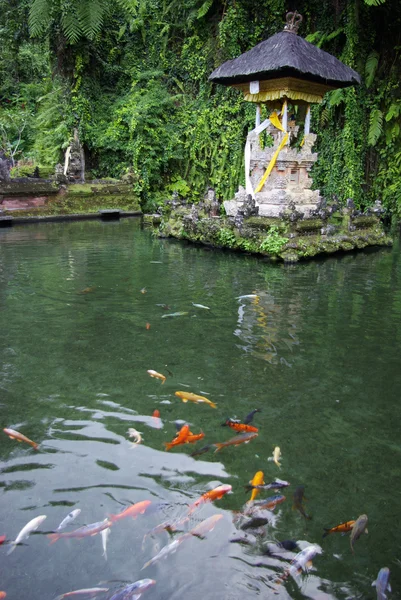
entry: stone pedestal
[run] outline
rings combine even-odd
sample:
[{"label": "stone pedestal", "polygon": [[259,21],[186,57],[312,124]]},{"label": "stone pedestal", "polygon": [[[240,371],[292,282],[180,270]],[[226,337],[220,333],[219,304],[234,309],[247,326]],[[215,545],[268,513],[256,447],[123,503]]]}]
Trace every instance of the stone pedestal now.
[{"label": "stone pedestal", "polygon": [[[306,218],[316,209],[321,199],[319,190],[311,190],[312,180],[309,175],[311,169],[317,158],[317,153],[312,153],[312,147],[316,139],[316,134],[306,134],[302,149],[292,148],[288,145],[284,146],[278,156],[274,167],[260,191],[254,193],[256,204],[259,208],[259,216],[278,217],[290,204],[294,204],[297,210],[303,213]],[[279,147],[283,134],[274,128],[270,129],[275,143],[272,147],[264,149],[260,148],[259,137],[255,135],[251,140],[250,178],[254,191],[256,190],[273,156]],[[244,189],[240,188],[233,200],[224,203],[225,209],[229,216],[235,216],[245,200],[247,195]],[[298,128],[294,127],[289,131],[290,137],[296,137]]]}]

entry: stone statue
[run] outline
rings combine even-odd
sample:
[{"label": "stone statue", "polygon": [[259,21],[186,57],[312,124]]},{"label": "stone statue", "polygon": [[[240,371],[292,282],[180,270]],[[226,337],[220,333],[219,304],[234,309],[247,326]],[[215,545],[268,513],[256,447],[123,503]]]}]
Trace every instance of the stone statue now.
[{"label": "stone statue", "polygon": [[85,182],[85,159],[83,149],[80,143],[77,129],[74,129],[74,138],[71,144],[67,149],[65,157],[64,174],[70,183]]}]

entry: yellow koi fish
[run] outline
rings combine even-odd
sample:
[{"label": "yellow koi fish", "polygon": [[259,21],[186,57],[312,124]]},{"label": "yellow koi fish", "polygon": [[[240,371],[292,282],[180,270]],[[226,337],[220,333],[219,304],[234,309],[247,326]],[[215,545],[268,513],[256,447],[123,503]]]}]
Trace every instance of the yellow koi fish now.
[{"label": "yellow koi fish", "polygon": [[217,408],[217,405],[208,399],[206,397],[189,392],[182,391],[178,391],[174,393],[177,396],[185,403],[189,401],[191,401],[197,403],[204,403],[208,404],[213,408]]},{"label": "yellow koi fish", "polygon": [[[264,474],[262,471],[258,471],[253,478],[249,483],[250,485],[255,486],[263,485],[264,483]],[[253,502],[256,497],[260,492],[260,490],[256,488],[253,488],[252,491],[251,497],[249,501],[249,502]]]},{"label": "yellow koi fish", "polygon": [[152,378],[156,378],[162,380],[162,383],[163,385],[166,379],[166,376],[157,372],[153,370],[147,370],[147,372]]}]

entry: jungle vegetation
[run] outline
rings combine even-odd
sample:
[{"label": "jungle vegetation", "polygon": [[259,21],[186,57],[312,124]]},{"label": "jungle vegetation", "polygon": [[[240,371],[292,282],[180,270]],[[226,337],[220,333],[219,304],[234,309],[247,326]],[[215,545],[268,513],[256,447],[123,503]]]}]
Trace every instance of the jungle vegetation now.
[{"label": "jungle vegetation", "polygon": [[231,198],[243,179],[243,150],[247,131],[254,126],[255,107],[244,102],[240,93],[208,82],[209,73],[224,61],[233,58],[282,29],[287,10],[297,10],[305,17],[299,34],[357,70],[363,78],[362,86],[331,92],[313,111],[312,129],[318,134],[319,161],[313,174],[316,184],[327,198],[336,197],[342,202],[351,197],[362,208],[380,198],[392,213],[401,217],[401,2],[396,0],[168,0],[0,0],[0,149],[12,160],[54,168],[70,141],[74,127],[78,129],[94,177],[120,177],[128,172],[145,208],[151,209],[173,193],[198,200],[212,186],[220,200]]}]

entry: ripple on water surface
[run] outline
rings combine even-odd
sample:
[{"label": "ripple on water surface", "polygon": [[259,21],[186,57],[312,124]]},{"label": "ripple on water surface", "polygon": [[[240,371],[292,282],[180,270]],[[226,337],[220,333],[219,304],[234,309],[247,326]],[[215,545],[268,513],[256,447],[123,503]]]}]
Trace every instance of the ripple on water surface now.
[{"label": "ripple on water surface", "polygon": [[[401,271],[397,249],[351,255],[287,267],[271,265],[251,257],[218,252],[153,238],[134,220],[119,223],[85,222],[41,225],[0,230],[0,397],[3,425],[17,430],[40,444],[39,451],[1,435],[0,497],[1,531],[12,541],[31,519],[44,514],[47,520],[7,557],[7,544],[0,547],[3,554],[2,588],[11,597],[53,598],[59,594],[83,588],[104,587],[111,591],[99,596],[107,598],[130,582],[149,577],[157,582],[142,595],[150,600],[260,597],[329,599],[373,598],[376,592],[370,585],[383,565],[391,568],[392,598],[400,597],[399,538],[393,517],[398,514],[401,488],[398,397],[401,375],[398,358],[401,344]],[[63,533],[109,518],[137,502],[152,501],[144,514],[118,519],[111,526],[105,561],[101,533],[82,539],[61,538],[51,546],[48,536],[73,509],[82,511]],[[292,483],[284,492],[287,500],[249,525],[246,485],[260,469],[267,483],[278,477]],[[300,548],[317,543],[323,548],[309,571],[296,578],[287,575],[293,551],[265,554],[269,543],[298,539]],[[253,417],[259,435],[248,443],[189,456],[194,450],[235,437],[236,432],[220,425],[229,417],[242,419],[258,406],[262,411]],[[369,517],[369,533],[357,541],[352,555],[349,538],[335,533],[322,539],[323,530],[363,514]],[[206,433],[203,440],[166,451],[164,445],[175,437],[176,422],[189,424],[193,434]],[[192,511],[188,507],[205,492],[228,482],[234,492]],[[291,509],[293,490],[304,484],[310,522]],[[218,405],[216,409],[206,404],[185,403],[174,394],[178,389],[203,395]],[[200,537],[186,534],[213,515],[222,515],[212,530]],[[281,469],[268,459],[276,445],[282,449]],[[133,446],[128,427],[139,431],[143,442]],[[167,376],[164,384],[146,374],[149,368]],[[168,555],[143,569],[163,548]],[[165,522],[177,524],[173,532],[156,527]],[[260,493],[258,499],[276,494],[271,490]]]}]

